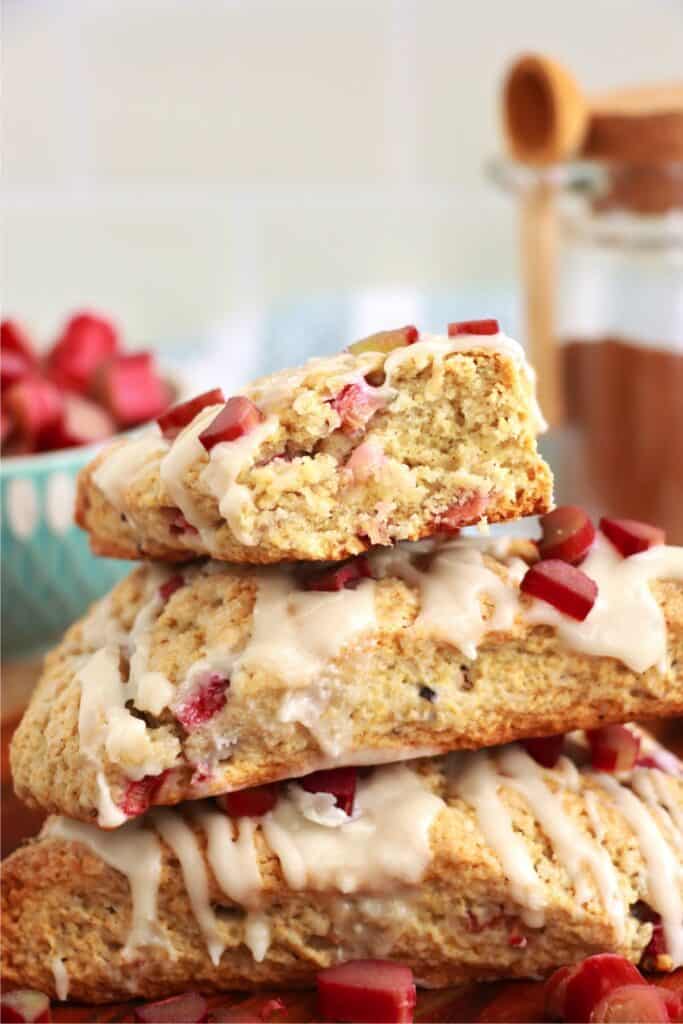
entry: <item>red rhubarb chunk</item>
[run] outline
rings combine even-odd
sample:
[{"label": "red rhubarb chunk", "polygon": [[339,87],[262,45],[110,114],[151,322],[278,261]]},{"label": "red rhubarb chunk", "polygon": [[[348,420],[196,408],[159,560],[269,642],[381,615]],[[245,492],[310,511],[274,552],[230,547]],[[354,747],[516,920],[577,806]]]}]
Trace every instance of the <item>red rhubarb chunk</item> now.
[{"label": "red rhubarb chunk", "polygon": [[169,524],[170,531],[175,534],[187,533],[198,534],[197,528],[190,524],[182,513],[178,511],[171,520]]},{"label": "red rhubarb chunk", "polygon": [[632,984],[616,988],[603,997],[593,1008],[590,1018],[591,1024],[650,1024],[668,1024],[679,1019],[681,1001],[679,996],[669,990],[644,984]]},{"label": "red rhubarb chunk", "polygon": [[312,793],[324,792],[333,794],[338,807],[350,816],[353,812],[357,778],[357,770],[351,767],[317,771],[298,780],[298,784],[306,791]]},{"label": "red rhubarb chunk", "polygon": [[174,715],[188,731],[195,729],[211,719],[225,706],[227,699],[227,691],[230,685],[230,679],[214,673],[204,682],[187,698],[174,706]]},{"label": "red rhubarb chunk", "polygon": [[556,765],[563,750],[565,738],[564,734],[554,735],[554,736],[535,738],[523,739],[522,744],[529,755],[538,763],[542,766],[550,769]]},{"label": "red rhubarb chunk", "polygon": [[11,415],[3,408],[0,413],[0,442],[4,445],[6,440],[8,440],[14,429],[14,424]]},{"label": "red rhubarb chunk", "polygon": [[664,530],[652,525],[634,520],[624,519],[612,519],[603,517],[598,525],[603,533],[625,558],[648,549],[653,546],[665,544],[666,540],[666,535]]},{"label": "red rhubarb chunk", "polygon": [[260,817],[272,810],[277,803],[279,788],[276,784],[267,784],[221,795],[216,798],[218,804],[224,812],[233,818],[246,817]]},{"label": "red rhubarb chunk", "polygon": [[500,330],[498,319],[484,319],[453,322],[448,325],[448,337],[454,337],[461,335],[496,335]]},{"label": "red rhubarb chunk", "polygon": [[363,428],[376,412],[385,406],[387,399],[364,381],[347,384],[340,391],[331,401],[331,405],[340,417],[342,431],[351,434]]},{"label": "red rhubarb chunk", "polygon": [[78,395],[66,393],[64,397],[64,414],[62,419],[53,429],[49,430],[42,440],[41,447],[52,450],[74,447],[99,442],[114,434],[116,429],[115,423],[106,411],[91,401]]},{"label": "red rhubarb chunk", "polygon": [[119,803],[121,810],[129,817],[136,817],[146,812],[152,803],[168,772],[164,771],[158,775],[148,775],[138,780],[129,782]]},{"label": "red rhubarb chunk", "polygon": [[185,583],[184,578],[179,574],[175,574],[159,587],[159,596],[163,602],[168,601],[173,594],[179,589],[183,587]]},{"label": "red rhubarb chunk", "polygon": [[145,1004],[135,1009],[135,1020],[147,1024],[201,1024],[208,1020],[208,1002],[201,994],[194,992],[188,992],[161,1001]]},{"label": "red rhubarb chunk", "polygon": [[565,1001],[567,985],[578,969],[579,965],[561,967],[552,974],[546,982],[544,988],[546,1018],[551,1021],[563,1020],[565,1015]]},{"label": "red rhubarb chunk", "polygon": [[64,403],[63,396],[51,382],[42,378],[33,376],[23,380],[7,390],[4,397],[5,407],[12,419],[15,430],[19,436],[33,447],[40,447],[54,430],[60,425],[64,414]]},{"label": "red rhubarb chunk", "polygon": [[167,385],[157,370],[154,358],[151,352],[141,352],[129,355],[119,355],[112,358],[102,369],[98,377],[96,392],[120,427],[127,428],[155,419],[167,407],[170,395]]},{"label": "red rhubarb chunk", "polygon": [[598,954],[585,959],[580,963],[567,983],[564,1002],[564,1016],[567,1021],[576,1022],[590,1022],[593,1008],[612,991],[620,987],[638,985],[646,986],[646,982],[635,966],[623,957],[613,954]]},{"label": "red rhubarb chunk", "polygon": [[558,559],[548,559],[539,562],[529,568],[521,582],[521,590],[527,594],[549,603],[563,613],[579,621],[584,621],[595,603],[598,591],[596,583],[580,570]]},{"label": "red rhubarb chunk", "polygon": [[343,589],[354,589],[364,578],[371,578],[371,567],[366,557],[360,556],[335,568],[312,575],[304,579],[304,586],[306,590],[321,591],[339,591]]},{"label": "red rhubarb chunk", "polygon": [[23,353],[11,350],[7,350],[3,349],[0,353],[0,388],[3,393],[10,387],[30,375],[34,367],[34,365]]},{"label": "red rhubarb chunk", "polygon": [[85,392],[89,387],[97,370],[118,351],[118,335],[115,327],[111,322],[99,316],[88,313],[81,313],[74,316],[69,320],[47,358],[50,376],[60,387],[79,392]]},{"label": "red rhubarb chunk", "polygon": [[170,408],[156,419],[164,437],[169,440],[173,439],[188,425],[192,422],[199,412],[208,406],[226,403],[222,389],[216,388]]},{"label": "red rhubarb chunk", "polygon": [[28,333],[15,320],[5,319],[0,324],[0,348],[3,355],[9,351],[19,354],[31,365],[36,366],[39,361]]},{"label": "red rhubarb chunk", "polygon": [[5,1024],[40,1024],[52,1021],[49,996],[35,990],[21,989],[10,992],[4,992],[0,998],[0,1020]]},{"label": "red rhubarb chunk", "polygon": [[588,731],[586,735],[590,746],[592,766],[595,771],[616,772],[628,771],[636,764],[640,748],[640,738],[623,725],[613,724],[596,729]]},{"label": "red rhubarb chunk", "polygon": [[413,325],[406,325],[402,330],[404,334],[406,345],[410,345],[416,343],[419,339],[419,331],[417,327]]},{"label": "red rhubarb chunk", "polygon": [[666,938],[662,924],[658,914],[653,925],[652,935],[649,943],[644,952],[643,957],[643,961],[654,962],[660,956],[666,955],[668,951],[667,948]]},{"label": "red rhubarb chunk", "polygon": [[595,527],[584,510],[579,507],[567,505],[559,507],[541,518],[543,536],[538,546],[541,559],[559,559],[575,565],[585,557],[595,537]]},{"label": "red rhubarb chunk", "polygon": [[199,440],[208,452],[218,443],[233,441],[249,433],[265,418],[258,408],[246,396],[236,396],[229,399],[224,407],[206,429],[199,436]]},{"label": "red rhubarb chunk", "polygon": [[439,518],[438,523],[439,528],[448,532],[457,532],[460,528],[474,523],[482,518],[490,502],[490,495],[472,494],[463,498],[449,507]]},{"label": "red rhubarb chunk", "polygon": [[410,1024],[413,1020],[413,1012],[416,1001],[416,992],[411,969],[402,965],[384,960],[359,960],[352,961],[323,970],[317,976],[318,1002],[321,1017],[326,1021],[363,1022],[367,1024]]}]

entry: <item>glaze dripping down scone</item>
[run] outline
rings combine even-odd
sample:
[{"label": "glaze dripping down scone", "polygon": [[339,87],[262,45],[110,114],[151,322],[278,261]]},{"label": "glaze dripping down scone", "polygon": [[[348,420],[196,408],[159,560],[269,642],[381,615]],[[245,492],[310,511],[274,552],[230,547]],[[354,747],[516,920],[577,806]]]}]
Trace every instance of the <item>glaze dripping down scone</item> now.
[{"label": "glaze dripping down scone", "polygon": [[552,476],[536,449],[536,435],[542,423],[534,395],[533,378],[520,346],[506,336],[438,338],[425,335],[409,346],[399,331],[383,333],[364,350],[311,360],[303,368],[266,377],[243,390],[262,418],[247,434],[205,450],[198,437],[224,408],[221,404],[206,406],[174,440],[166,440],[156,428],[139,438],[120,442],[106,451],[81,473],[77,501],[77,521],[88,533],[97,555],[179,561],[201,556],[241,563],[272,563],[287,560],[337,560],[363,552],[370,546],[432,535],[444,526],[464,526],[484,519],[494,522],[547,511],[552,502]]},{"label": "glaze dripping down scone", "polygon": [[50,818],[40,836],[12,855],[3,865],[3,972],[8,981],[55,994],[55,962],[70,998],[89,1002],[163,996],[192,987],[203,991],[311,985],[318,970],[346,958],[388,956],[412,967],[418,983],[438,987],[474,979],[538,976],[597,952],[614,951],[638,963],[647,951],[658,915],[667,953],[657,961],[660,970],[683,964],[683,784],[677,759],[664,756],[661,768],[639,767],[615,777],[586,769],[581,737],[575,737],[553,770],[543,769],[517,745],[376,768],[359,778],[351,816],[291,783],[282,786],[276,805],[262,817],[231,820],[210,800],[154,811],[112,833],[63,818]]},{"label": "glaze dripping down scone", "polygon": [[[169,805],[339,765],[380,763],[558,733],[636,718],[659,717],[683,712],[683,548],[662,545],[624,559],[600,532],[581,569],[599,588],[595,607],[582,623],[520,592],[520,581],[537,553],[532,542],[469,538],[404,545],[322,571],[315,566],[257,568],[202,562],[181,568],[141,566],[73,628],[51,656],[11,745],[12,772],[17,792],[27,803],[113,829],[153,804]],[[338,590],[317,590],[340,572],[347,585]]]}]

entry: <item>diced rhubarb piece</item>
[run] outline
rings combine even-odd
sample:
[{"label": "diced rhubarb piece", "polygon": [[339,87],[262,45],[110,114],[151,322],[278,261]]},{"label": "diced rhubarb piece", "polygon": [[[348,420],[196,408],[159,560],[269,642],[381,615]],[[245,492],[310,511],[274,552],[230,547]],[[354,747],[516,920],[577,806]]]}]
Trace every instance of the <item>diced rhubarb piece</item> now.
[{"label": "diced rhubarb piece", "polygon": [[174,705],[173,709],[175,716],[188,731],[192,730],[204,724],[220,712],[227,702],[227,691],[230,685],[230,679],[213,672],[207,680],[200,684],[194,692],[182,701]]},{"label": "diced rhubarb piece", "polygon": [[146,812],[152,803],[155,796],[169,772],[165,771],[157,775],[147,775],[139,780],[130,781],[127,785],[122,798],[119,802],[119,807],[129,817],[136,817]]},{"label": "diced rhubarb piece", "polygon": [[413,325],[408,325],[404,327],[388,331],[379,332],[354,343],[348,347],[348,351],[356,355],[369,351],[387,353],[397,348],[412,344],[419,340],[419,330]]},{"label": "diced rhubarb piece", "polygon": [[653,923],[653,929],[650,941],[643,954],[643,961],[653,967],[658,957],[666,955],[668,953],[665,933],[659,915],[655,915],[656,919]]},{"label": "diced rhubarb piece", "polygon": [[135,1008],[135,1020],[147,1024],[201,1024],[208,1020],[208,1004],[206,999],[200,994],[196,992],[188,992],[167,999],[142,1005]]},{"label": "diced rhubarb piece", "polygon": [[265,998],[260,997],[248,999],[238,1004],[213,1007],[211,1013],[211,1019],[214,1024],[268,1024],[272,1019],[274,1014],[284,1012],[286,1008],[284,1002],[277,998]]},{"label": "diced rhubarb piece", "polygon": [[317,974],[318,1005],[322,1018],[327,1021],[364,1022],[368,1024],[410,1024],[413,1020],[413,1012],[416,1001],[416,992],[411,968],[385,960],[357,960],[330,967]]},{"label": "diced rhubarb piece", "polygon": [[106,411],[91,401],[78,395],[66,393],[64,397],[64,415],[60,422],[41,439],[41,448],[48,450],[54,450],[79,446],[99,442],[113,435],[117,429],[115,423]]},{"label": "diced rhubarb piece", "polygon": [[209,406],[226,403],[222,389],[217,388],[205,392],[187,401],[175,405],[158,417],[157,422],[165,438],[172,441],[185,427],[191,423],[200,411]]},{"label": "diced rhubarb piece", "polygon": [[177,534],[185,533],[198,534],[198,529],[188,522],[184,515],[178,510],[174,515],[169,524],[169,528],[172,533]]},{"label": "diced rhubarb piece", "polygon": [[378,411],[386,406],[386,397],[364,381],[346,384],[331,401],[332,408],[338,413],[341,422],[340,427],[343,432],[352,434],[361,429]]},{"label": "diced rhubarb piece", "polygon": [[179,589],[185,585],[185,580],[180,574],[176,574],[159,586],[159,595],[162,601],[166,602]]},{"label": "diced rhubarb piece", "polygon": [[64,414],[64,401],[62,395],[52,382],[36,376],[32,376],[23,380],[7,390],[4,397],[5,408],[12,418],[17,434],[22,438],[26,439],[35,447],[39,447],[47,436],[60,425]]},{"label": "diced rhubarb piece", "polygon": [[538,546],[541,559],[559,559],[575,565],[585,557],[595,538],[595,527],[584,510],[577,506],[568,505],[559,507],[541,518],[543,536]]},{"label": "diced rhubarb piece", "polygon": [[339,566],[305,577],[303,583],[305,589],[316,591],[338,591],[344,589],[354,589],[364,578],[371,578],[371,567],[366,557],[359,556]]},{"label": "diced rhubarb piece", "polygon": [[577,971],[580,965],[561,967],[552,974],[546,982],[544,988],[546,1018],[551,1021],[559,1021],[564,1019],[565,1013],[565,999],[567,986],[569,981]]},{"label": "diced rhubarb piece", "polygon": [[380,445],[372,441],[365,441],[354,450],[345,464],[345,469],[349,471],[354,483],[362,483],[373,477],[388,460]]},{"label": "diced rhubarb piece", "polygon": [[606,953],[588,957],[579,964],[567,982],[564,1001],[564,1019],[571,1022],[589,1022],[594,1008],[612,991],[623,986],[641,985],[646,987],[646,982],[636,967],[624,957]]},{"label": "diced rhubarb piece", "polygon": [[74,315],[67,323],[48,356],[47,360],[50,376],[61,387],[80,392],[88,390],[96,372],[118,349],[118,334],[113,324],[105,318],[86,312]]},{"label": "diced rhubarb piece", "polygon": [[14,430],[13,418],[7,410],[3,408],[0,413],[0,442],[4,445]]},{"label": "diced rhubarb piece", "polygon": [[529,568],[521,582],[520,587],[523,592],[551,604],[561,612],[579,621],[583,621],[592,609],[598,593],[597,584],[583,572],[570,564],[557,559],[548,559],[540,561]]},{"label": "diced rhubarb piece", "polygon": [[588,731],[586,735],[590,746],[592,766],[595,771],[612,772],[629,771],[636,763],[640,748],[640,738],[625,726],[617,724],[612,724],[597,729]]},{"label": "diced rhubarb piece", "polygon": [[264,420],[264,416],[252,401],[244,396],[234,396],[228,400],[224,407],[209,425],[199,436],[199,440],[207,451],[211,450],[216,444],[233,441],[249,433]]},{"label": "diced rhubarb piece", "polygon": [[158,372],[153,354],[149,352],[140,352],[135,354],[114,356],[99,370],[95,391],[120,427],[127,428],[155,419],[168,405],[170,395],[168,387]]},{"label": "diced rhubarb piece", "polygon": [[52,1020],[50,1009],[50,1001],[47,995],[39,991],[26,989],[20,989],[10,992],[4,992],[0,997],[0,1020],[5,1024],[41,1024]]},{"label": "diced rhubarb piece", "polygon": [[312,793],[325,792],[334,795],[337,806],[349,816],[353,813],[357,776],[356,768],[351,767],[317,771],[297,780],[299,785],[308,792]]},{"label": "diced rhubarb piece", "polygon": [[0,353],[0,390],[4,393],[8,388],[31,375],[34,365],[23,353],[11,350],[3,350]]},{"label": "diced rhubarb piece", "polygon": [[453,337],[464,335],[494,335],[499,333],[500,329],[498,319],[488,319],[472,320],[448,323],[448,336]]},{"label": "diced rhubarb piece", "polygon": [[680,1005],[680,997],[668,990],[645,984],[629,984],[614,989],[607,994],[594,1006],[589,1019],[592,1024],[651,1024],[668,1024],[679,1019]]},{"label": "diced rhubarb piece", "polygon": [[629,519],[613,519],[602,517],[599,524],[600,529],[604,534],[625,558],[648,549],[653,546],[665,544],[666,540],[666,535],[664,530],[653,525]]},{"label": "diced rhubarb piece", "polygon": [[482,518],[490,502],[489,495],[474,494],[465,496],[452,505],[438,518],[438,525],[440,529],[449,532],[457,532],[460,528],[474,523]]},{"label": "diced rhubarb piece", "polygon": [[216,798],[218,804],[224,812],[233,818],[248,817],[260,817],[272,810],[277,802],[279,791],[279,787],[275,784],[266,784],[259,786],[223,794]]},{"label": "diced rhubarb piece", "polygon": [[4,319],[0,324],[0,349],[3,355],[10,351],[23,356],[26,361],[33,366],[37,366],[38,358],[30,338],[26,330],[14,320]]},{"label": "diced rhubarb piece", "polygon": [[542,766],[550,769],[556,765],[563,750],[565,739],[564,733],[552,736],[526,739],[522,741],[522,745],[533,759]]}]

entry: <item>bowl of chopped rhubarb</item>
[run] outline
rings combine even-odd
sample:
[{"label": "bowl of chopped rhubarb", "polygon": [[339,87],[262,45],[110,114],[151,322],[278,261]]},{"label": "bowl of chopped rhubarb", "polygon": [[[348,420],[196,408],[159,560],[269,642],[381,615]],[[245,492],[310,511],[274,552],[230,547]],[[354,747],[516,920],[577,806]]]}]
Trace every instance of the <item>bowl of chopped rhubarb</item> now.
[{"label": "bowl of chopped rhubarb", "polygon": [[93,558],[85,535],[72,522],[77,474],[104,443],[157,417],[177,396],[178,385],[160,372],[152,352],[125,350],[118,329],[107,319],[90,311],[72,315],[47,353],[40,356],[26,330],[14,320],[3,320],[0,331],[0,359],[2,398],[2,456],[0,460],[0,496],[2,512],[2,656],[15,657],[43,648],[58,638],[68,625],[127,572],[128,563]]}]

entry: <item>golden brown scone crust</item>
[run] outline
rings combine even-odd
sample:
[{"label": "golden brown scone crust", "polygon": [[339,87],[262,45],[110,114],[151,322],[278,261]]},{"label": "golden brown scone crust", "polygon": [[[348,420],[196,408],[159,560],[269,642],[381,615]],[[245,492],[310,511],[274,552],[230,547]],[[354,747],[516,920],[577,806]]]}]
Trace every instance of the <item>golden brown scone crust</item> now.
[{"label": "golden brown scone crust", "polygon": [[[152,454],[126,488],[116,508],[97,485],[93,475],[108,456],[106,451],[81,472],[76,503],[76,521],[89,533],[92,550],[99,555],[121,558],[184,561],[202,555],[237,563],[270,563],[291,560],[339,560],[362,552],[373,544],[432,536],[447,510],[463,502],[461,526],[477,522],[484,514],[491,523],[547,511],[552,505],[552,475],[536,449],[536,422],[530,381],[515,360],[500,352],[484,349],[450,355],[438,371],[428,354],[402,366],[394,384],[398,397],[351,434],[340,428],[340,418],[331,403],[350,377],[381,373],[385,355],[376,352],[355,356],[349,353],[313,361],[300,371],[286,371],[258,381],[244,392],[258,405],[269,392],[268,410],[278,417],[278,428],[260,447],[255,464],[246,466],[237,479],[251,495],[239,525],[253,540],[244,544],[227,523],[202,477],[208,455],[191,464],[182,479],[196,512],[209,527],[210,543],[195,533],[177,530],[177,506],[160,476],[161,453]],[[391,466],[372,473],[368,480],[352,482],[346,464],[353,451],[367,440],[382,448]],[[485,510],[468,500],[482,494],[489,496]]]},{"label": "golden brown scone crust", "polygon": [[[159,918],[176,954],[173,960],[159,947],[146,947],[129,963],[120,954],[128,935],[131,907],[127,878],[106,865],[83,843],[41,837],[15,852],[4,864],[2,894],[4,931],[3,972],[8,981],[56,995],[51,963],[55,956],[62,957],[70,979],[70,999],[101,1003],[135,996],[153,998],[192,988],[205,991],[312,985],[316,971],[335,962],[343,945],[346,958],[382,954],[411,965],[419,982],[439,988],[465,980],[545,975],[558,966],[597,952],[614,951],[638,963],[653,929],[629,910],[646,898],[646,868],[635,836],[610,799],[596,783],[583,777],[579,791],[557,790],[564,809],[587,835],[594,836],[584,794],[592,788],[604,834],[600,842],[615,865],[627,923],[621,938],[596,895],[581,908],[568,875],[522,797],[505,786],[500,792],[543,883],[546,903],[546,925],[536,929],[523,924],[512,902],[501,865],[479,830],[473,810],[450,791],[445,758],[425,760],[419,768],[435,792],[447,802],[430,830],[432,860],[420,885],[367,900],[368,893],[351,896],[287,888],[278,862],[257,830],[259,861],[265,884],[263,909],[272,928],[272,943],[263,963],[256,963],[243,942],[245,912],[228,900],[209,871],[211,903],[219,912],[226,949],[218,966],[212,966],[188,900],[179,865],[170,849],[163,847],[163,871],[159,894]],[[338,913],[342,901],[352,910],[346,919],[361,927],[354,938]],[[683,800],[683,783],[669,776],[669,783]],[[544,773],[548,785],[558,788],[552,772]],[[394,898],[407,904],[398,914]],[[517,945],[510,943],[511,935],[522,937]]]},{"label": "golden brown scone crust", "polygon": [[[281,721],[280,709],[292,689],[270,669],[251,667],[248,684],[240,694],[230,691],[224,708],[204,728],[187,733],[168,707],[157,718],[146,713],[147,731],[169,773],[152,800],[169,804],[304,774],[322,766],[326,759],[318,738],[339,742],[337,764],[357,760],[374,763],[463,748],[475,749],[531,736],[550,735],[612,722],[672,716],[683,712],[683,584],[664,580],[651,584],[667,621],[671,669],[664,674],[654,667],[639,675],[614,658],[589,656],[567,649],[550,626],[531,626],[518,619],[511,631],[485,633],[475,659],[464,656],[458,648],[422,632],[413,625],[420,607],[420,591],[397,578],[387,578],[376,583],[377,631],[349,643],[333,662],[333,688],[319,705],[310,729],[297,721]],[[76,672],[94,648],[84,641],[85,626],[81,622],[70,629],[61,645],[47,657],[44,672],[12,742],[11,763],[17,794],[29,804],[89,822],[96,814],[98,794],[95,765],[80,751],[78,723],[81,689]],[[213,571],[178,589],[162,609],[152,628],[149,664],[178,687],[191,667],[213,647],[240,648],[250,634],[254,599],[253,576],[209,563]],[[126,636],[130,633],[152,567],[140,567],[112,591],[110,614]],[[120,765],[104,758],[104,769],[114,800],[120,802],[128,779]],[[193,778],[196,766],[211,761],[217,735],[232,742],[212,764],[211,777]],[[503,564],[486,554],[485,563],[500,576],[506,575]],[[421,693],[425,684],[437,694],[432,702]],[[530,554],[528,542],[519,542],[518,552]],[[485,616],[492,611],[484,598]]]}]

